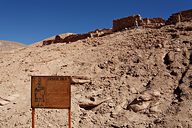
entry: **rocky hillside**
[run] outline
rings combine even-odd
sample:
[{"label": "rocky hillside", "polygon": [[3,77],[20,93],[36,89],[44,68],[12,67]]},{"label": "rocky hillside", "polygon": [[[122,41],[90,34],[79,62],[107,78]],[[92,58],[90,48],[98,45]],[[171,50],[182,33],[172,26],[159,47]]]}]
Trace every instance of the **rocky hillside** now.
[{"label": "rocky hillside", "polygon": [[9,51],[20,48],[27,47],[23,44],[9,41],[0,40],[0,51]]},{"label": "rocky hillside", "polygon": [[[72,86],[72,127],[77,128],[160,128],[164,127],[169,128],[173,128],[177,127],[184,128],[191,128],[192,126],[192,41],[192,29],[191,31],[192,22],[182,22],[175,25],[170,25],[157,29],[146,28],[126,30],[101,37],[90,38],[81,40],[67,44],[62,43],[39,47],[32,46],[24,49],[20,49],[11,53],[0,53],[0,128],[31,128],[31,82],[31,76],[36,75],[58,75],[77,76],[82,79],[76,79]],[[36,109],[36,126],[42,128],[52,128],[67,127],[67,110]]]}]

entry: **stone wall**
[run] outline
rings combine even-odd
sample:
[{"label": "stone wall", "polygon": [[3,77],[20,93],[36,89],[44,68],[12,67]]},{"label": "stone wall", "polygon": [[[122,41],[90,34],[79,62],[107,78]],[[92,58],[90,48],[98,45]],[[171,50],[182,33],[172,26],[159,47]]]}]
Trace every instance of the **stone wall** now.
[{"label": "stone wall", "polygon": [[111,34],[112,32],[112,30],[110,29],[95,29],[97,30],[93,31],[83,34],[77,34],[68,36],[63,39],[62,42],[67,42],[65,43],[73,42],[84,39],[89,38],[99,37],[104,36],[108,34]]},{"label": "stone wall", "polygon": [[58,43],[63,42],[63,40],[58,34],[57,36],[56,34],[55,39],[45,40],[43,41],[43,45],[48,45]]},{"label": "stone wall", "polygon": [[162,18],[144,18],[143,21],[143,26],[145,27],[154,28],[158,28],[164,25],[165,25],[165,20]]},{"label": "stone wall", "polygon": [[146,18],[142,19],[140,15],[135,15],[137,16],[130,16],[125,18],[114,20],[113,21],[113,30],[114,32],[123,30],[127,28],[127,29],[136,28],[137,26],[136,24],[138,24],[138,26],[142,26],[153,28],[161,27],[161,26],[165,24],[165,20],[161,18]]},{"label": "stone wall", "polygon": [[56,35],[55,38],[55,40],[53,40],[53,43],[56,43],[63,42],[63,39],[58,35]]},{"label": "stone wall", "polygon": [[93,31],[83,34],[73,34],[68,36],[64,38],[61,38],[59,35],[55,36],[55,39],[49,40],[47,40],[43,41],[43,45],[48,45],[56,43],[68,43],[73,42],[84,39],[89,38],[99,37],[107,35],[113,33],[112,29],[95,29],[97,30]]},{"label": "stone wall", "polygon": [[70,35],[64,38],[63,41],[63,42],[67,43],[74,42],[80,40],[85,39],[89,37],[90,37],[92,36],[88,33],[84,33],[86,34],[78,34]]},{"label": "stone wall", "polygon": [[48,45],[52,44],[54,40],[44,40],[43,43],[43,45]]},{"label": "stone wall", "polygon": [[89,32],[84,34],[76,34],[70,35],[64,38],[61,38],[61,37],[57,35],[54,40],[47,40],[43,41],[43,45],[47,45],[57,43],[68,43],[73,42],[84,39],[89,38],[99,37],[114,33],[115,32],[120,31],[125,29],[129,29],[136,28],[139,26],[141,26],[147,28],[157,28],[161,27],[165,25],[174,24],[178,22],[180,22],[192,20],[192,9],[184,11],[172,14],[168,20],[166,21],[162,18],[146,18],[142,19],[142,18],[139,14],[137,15],[127,17],[119,19],[113,20],[113,25],[112,29],[97,29],[94,31]]},{"label": "stone wall", "polygon": [[142,24],[142,19],[140,15],[134,15],[136,16],[131,16],[119,19],[113,20],[113,30],[114,32],[123,30],[123,29],[127,28],[131,28],[135,26],[136,26],[136,20],[138,24],[138,26],[141,26]]},{"label": "stone wall", "polygon": [[175,24],[179,22],[182,22],[192,20],[192,9],[189,10],[181,11],[177,13],[172,14],[166,22],[167,25],[171,24]]},{"label": "stone wall", "polygon": [[89,32],[92,38],[93,37],[97,37],[106,36],[104,35],[112,34],[113,33],[112,29],[96,29],[95,31]]}]

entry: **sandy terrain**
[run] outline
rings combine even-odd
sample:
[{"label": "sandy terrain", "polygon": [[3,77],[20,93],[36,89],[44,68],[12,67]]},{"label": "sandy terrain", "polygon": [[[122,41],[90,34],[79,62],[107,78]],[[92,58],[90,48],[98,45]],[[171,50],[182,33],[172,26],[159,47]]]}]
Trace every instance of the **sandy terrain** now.
[{"label": "sandy terrain", "polygon": [[26,45],[19,43],[8,41],[0,40],[0,51],[3,52],[7,52],[5,51],[9,52],[15,49],[26,47]]},{"label": "sandy terrain", "polygon": [[[192,26],[192,22],[187,22],[174,25],[166,26],[159,29],[139,29],[127,30],[102,37],[87,39],[68,44],[56,44],[40,47],[35,46],[35,45],[20,49],[16,49],[9,53],[0,52],[0,128],[31,128],[31,89],[31,85],[30,81],[32,75],[52,75],[83,76],[89,78],[84,82],[72,84],[72,127],[77,128],[170,128],[192,128],[192,36],[192,31],[185,29]],[[54,128],[67,127],[67,110],[36,109],[36,128]]]}]

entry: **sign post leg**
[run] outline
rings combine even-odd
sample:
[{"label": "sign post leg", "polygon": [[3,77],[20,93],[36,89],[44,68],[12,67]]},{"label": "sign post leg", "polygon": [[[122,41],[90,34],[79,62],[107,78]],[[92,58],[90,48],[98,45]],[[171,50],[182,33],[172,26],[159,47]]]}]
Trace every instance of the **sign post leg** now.
[{"label": "sign post leg", "polygon": [[32,108],[32,128],[35,128],[35,108]]},{"label": "sign post leg", "polygon": [[68,111],[68,122],[69,128],[71,128],[71,108],[69,108]]}]

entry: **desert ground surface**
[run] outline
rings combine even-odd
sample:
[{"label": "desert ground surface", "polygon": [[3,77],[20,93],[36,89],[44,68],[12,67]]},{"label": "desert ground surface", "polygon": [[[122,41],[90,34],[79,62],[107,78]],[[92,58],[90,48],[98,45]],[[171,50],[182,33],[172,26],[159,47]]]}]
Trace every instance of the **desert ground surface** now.
[{"label": "desert ground surface", "polygon": [[0,51],[2,52],[6,52],[6,51],[10,52],[12,50],[22,48],[27,46],[25,45],[20,43],[8,41],[2,40],[0,40]]},{"label": "desert ground surface", "polygon": [[[175,25],[168,25],[158,29],[144,28],[125,30],[101,37],[92,38],[80,40],[69,44],[61,43],[44,46],[39,45],[43,42],[38,42],[38,45],[33,45],[25,47],[13,48],[9,49],[5,47],[1,47],[2,43],[0,42],[0,111],[0,128],[31,128],[31,76],[38,75],[79,76],[80,78],[74,78],[75,82],[71,85],[72,89],[72,127],[75,128],[192,128],[192,21],[187,22],[178,23]],[[67,110],[55,109],[36,109],[36,128],[54,128],[67,127]]]}]

